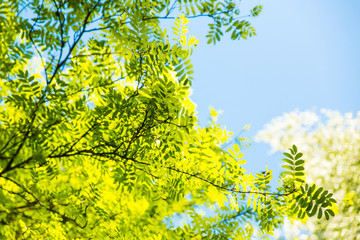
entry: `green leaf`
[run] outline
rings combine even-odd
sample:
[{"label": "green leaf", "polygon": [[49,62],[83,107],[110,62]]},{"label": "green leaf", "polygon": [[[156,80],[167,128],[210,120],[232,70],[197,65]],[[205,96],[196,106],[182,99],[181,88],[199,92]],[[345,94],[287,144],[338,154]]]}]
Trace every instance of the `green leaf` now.
[{"label": "green leaf", "polygon": [[294,150],[290,148],[289,150],[290,150],[291,155],[295,155],[295,151]]},{"label": "green leaf", "polygon": [[309,189],[307,193],[308,196],[311,196],[312,192],[314,191],[316,186],[315,185],[314,183]]},{"label": "green leaf", "polygon": [[295,170],[296,171],[303,171],[304,169],[304,167],[302,166],[298,166],[300,167],[296,167]]},{"label": "green leaf", "polygon": [[295,160],[296,160],[300,159],[303,155],[302,153],[298,153],[297,155],[296,153]]},{"label": "green leaf", "polygon": [[294,210],[296,206],[296,203],[294,203],[290,208],[290,210]]},{"label": "green leaf", "polygon": [[184,66],[182,65],[181,64],[177,66],[174,71],[177,72]]},{"label": "green leaf", "polygon": [[296,154],[298,150],[297,149],[296,145],[294,145],[292,146],[295,154]]},{"label": "green leaf", "polygon": [[219,33],[215,33],[215,38],[216,36],[217,41],[220,41],[220,37]]},{"label": "green leaf", "polygon": [[299,178],[295,178],[295,181],[303,183],[305,183],[305,181],[304,180]]},{"label": "green leaf", "polygon": [[327,211],[324,212],[326,220],[329,220],[330,216],[329,218],[329,215]]},{"label": "green leaf", "polygon": [[291,160],[284,158],[281,160],[291,165],[294,165],[294,162]]},{"label": "green leaf", "polygon": [[303,213],[303,211],[301,209],[298,213],[298,215],[297,215],[299,219],[303,219],[301,217]]},{"label": "green leaf", "polygon": [[327,195],[329,191],[327,190],[326,190],[320,195],[324,196]]},{"label": "green leaf", "polygon": [[295,176],[303,176],[306,175],[302,172],[295,172]]},{"label": "green leaf", "polygon": [[301,215],[300,219],[304,219],[305,215],[306,217],[306,212],[304,211],[302,211],[302,215]]},{"label": "green leaf", "polygon": [[295,163],[295,165],[300,165],[304,163],[306,161],[302,160],[297,160]]},{"label": "green leaf", "polygon": [[285,152],[284,154],[283,152],[284,155],[290,159],[294,160],[293,156],[290,154]]},{"label": "green leaf", "polygon": [[307,212],[309,213],[313,206],[313,202],[311,201],[310,201],[306,209]]},{"label": "green leaf", "polygon": [[306,208],[308,206],[309,202],[308,203],[307,198],[302,198],[299,203],[301,207],[302,208]]},{"label": "green leaf", "polygon": [[325,196],[321,195],[321,197],[317,200],[317,204],[322,204],[325,200],[326,199]]},{"label": "green leaf", "polygon": [[316,214],[318,206],[319,205],[315,204],[312,210],[309,214],[310,217],[314,216]]},{"label": "green leaf", "polygon": [[292,176],[293,174],[293,172],[287,171],[283,171],[282,173],[286,175],[288,175]]},{"label": "green leaf", "polygon": [[197,14],[196,13],[194,8],[191,4],[191,10],[193,15]]},{"label": "green leaf", "polygon": [[294,170],[293,167],[292,167],[288,165],[282,165],[282,169],[283,168],[293,171]]},{"label": "green leaf", "polygon": [[318,213],[317,218],[320,219],[322,218],[323,213],[321,208],[320,207]]},{"label": "green leaf", "polygon": [[332,205],[331,204],[330,202],[325,202],[321,204],[322,209],[323,208],[326,208]]},{"label": "green leaf", "polygon": [[324,189],[321,187],[318,189],[317,190],[314,194],[312,198],[313,199],[317,199],[317,198],[322,191]]},{"label": "green leaf", "polygon": [[[298,201],[300,201],[301,197],[302,199],[302,194],[299,194],[295,199]],[[303,193],[303,189],[302,187],[302,191]]]},{"label": "green leaf", "polygon": [[328,209],[325,211],[328,212],[331,216],[335,216],[334,212],[332,211],[334,210]]}]

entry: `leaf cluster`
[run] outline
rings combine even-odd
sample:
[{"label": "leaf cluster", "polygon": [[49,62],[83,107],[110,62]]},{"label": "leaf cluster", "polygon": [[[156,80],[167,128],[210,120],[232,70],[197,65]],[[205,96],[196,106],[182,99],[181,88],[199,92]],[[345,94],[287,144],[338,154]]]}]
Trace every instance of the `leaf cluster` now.
[{"label": "leaf cluster", "polygon": [[332,196],[334,195],[327,190],[325,190],[321,187],[317,187],[314,183],[310,186],[304,181],[305,177],[304,170],[305,170],[303,166],[305,162],[302,158],[303,154],[297,150],[297,148],[294,144],[293,147],[289,149],[290,153],[283,153],[287,157],[281,160],[288,164],[281,166],[287,170],[282,172],[284,178],[288,178],[287,181],[288,186],[285,186],[285,188],[293,188],[293,190],[297,192],[289,203],[291,205],[289,209],[292,213],[292,215],[297,215],[297,219],[303,219],[307,216],[312,217],[316,215],[318,219],[322,219],[323,214],[328,221],[330,217],[335,215],[331,207],[337,202]]},{"label": "leaf cluster", "polygon": [[[297,150],[293,147],[283,179],[286,183],[273,192],[270,186],[272,171],[254,175],[246,172],[244,159],[238,144],[233,144],[231,149],[226,151],[220,147],[229,142],[231,133],[216,123],[215,117],[207,127],[199,127],[194,104],[189,97],[193,71],[190,56],[197,42],[195,38],[186,36],[186,25],[190,18],[209,17],[215,21],[214,29],[230,23],[236,25],[235,36],[247,36],[248,23],[237,22],[234,17],[240,14],[232,1],[121,1],[100,0],[80,1],[68,0],[42,1],[34,0],[30,2],[10,0],[0,9],[0,26],[9,26],[7,32],[1,28],[5,40],[0,43],[0,78],[0,237],[6,239],[33,239],[44,238],[57,239],[90,238],[145,239],[157,237],[164,239],[221,238],[251,237],[255,229],[249,222],[254,219],[259,226],[258,235],[265,236],[281,226],[285,217],[296,213],[288,207],[290,199],[303,209],[307,209],[311,201],[328,219],[331,196],[310,194],[305,198],[298,198],[298,186],[288,188],[289,183],[303,183],[302,166]],[[175,18],[174,34],[178,37],[171,41],[159,21]],[[207,218],[197,212],[200,205],[219,208],[215,217]],[[192,220],[181,227],[170,224],[174,214],[184,214]],[[180,12],[178,18],[171,15],[177,7]],[[199,5],[195,11],[191,4]],[[253,10],[253,15],[258,15],[258,10]],[[214,39],[221,40],[216,33]]]}]

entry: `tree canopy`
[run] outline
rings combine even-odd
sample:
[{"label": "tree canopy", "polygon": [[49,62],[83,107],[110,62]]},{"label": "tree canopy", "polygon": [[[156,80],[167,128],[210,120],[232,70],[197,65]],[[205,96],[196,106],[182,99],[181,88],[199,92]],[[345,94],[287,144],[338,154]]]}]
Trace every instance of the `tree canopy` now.
[{"label": "tree canopy", "polygon": [[[191,18],[207,17],[212,21],[209,25],[208,43],[217,43],[226,31],[233,40],[253,36],[256,30],[240,15],[239,2],[228,0],[223,1],[205,0],[148,1],[128,0],[117,1],[105,0],[36,0],[28,1],[8,0],[0,6],[0,28],[2,39],[0,43],[0,185],[0,237],[7,239],[192,239],[212,238],[221,239],[247,239],[256,233],[265,237],[281,226],[285,217],[303,221],[312,216],[329,219],[334,213],[335,201],[327,190],[305,182],[303,155],[294,144],[284,155],[284,168],[276,188],[271,188],[272,170],[254,174],[246,172],[244,158],[237,143],[227,150],[221,147],[230,140],[231,133],[216,123],[216,111],[211,111],[211,123],[205,127],[198,126],[194,103],[189,98],[193,71],[190,56],[198,41],[187,33],[186,25]],[[160,25],[160,21],[173,19],[173,39]],[[190,219],[180,227],[172,221],[174,214],[182,214]],[[199,206],[214,207],[215,215],[209,217],[198,211]],[[255,6],[248,16],[258,16],[262,6]]]},{"label": "tree canopy", "polygon": [[306,174],[308,179],[329,189],[334,193],[334,197],[340,200],[338,204],[338,214],[330,221],[323,221],[314,219],[310,219],[306,224],[295,224],[291,227],[287,227],[285,233],[286,239],[298,238],[301,233],[301,239],[359,239],[360,235],[359,231],[360,223],[359,215],[360,209],[360,181],[359,177],[360,165],[359,151],[360,141],[360,111],[354,117],[352,113],[342,114],[337,111],[323,109],[320,114],[313,111],[307,111],[303,112],[295,111],[273,119],[258,135],[256,139],[269,143],[275,151],[283,151],[289,141],[301,145],[305,155],[312,161],[305,161]]}]

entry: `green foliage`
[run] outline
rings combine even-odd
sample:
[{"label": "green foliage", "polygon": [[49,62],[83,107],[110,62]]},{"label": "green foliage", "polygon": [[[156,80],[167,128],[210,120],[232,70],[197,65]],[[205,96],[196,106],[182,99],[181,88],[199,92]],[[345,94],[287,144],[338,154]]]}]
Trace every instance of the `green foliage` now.
[{"label": "green foliage", "polygon": [[[322,109],[321,114],[311,111],[300,112],[296,111],[285,114],[274,119],[258,134],[258,139],[270,143],[274,150],[282,151],[286,149],[289,141],[302,145],[304,155],[310,160],[302,162],[307,179],[322,186],[323,188],[310,184],[306,184],[300,189],[304,194],[299,199],[305,208],[306,216],[314,216],[305,224],[296,224],[284,227],[284,239],[358,239],[359,235],[360,219],[358,218],[360,211],[360,196],[358,172],[360,171],[359,151],[360,141],[360,113],[354,116],[350,113],[343,114],[337,111]],[[330,222],[316,217],[331,218]],[[337,200],[337,206],[333,205],[333,198]],[[324,188],[329,190],[333,193],[328,193]],[[292,161],[287,163],[292,165]]]},{"label": "green foliage", "polygon": [[[298,218],[303,219],[305,215],[311,217],[317,214],[317,217],[320,219],[324,213],[327,220],[329,220],[329,214],[334,216],[333,210],[326,208],[332,206],[332,203],[336,203],[336,199],[332,198],[333,193],[328,193],[328,191],[323,189],[322,187],[318,188],[313,183],[310,188],[307,183],[305,186],[300,186],[301,193],[297,195],[293,204],[290,209],[292,210],[292,214],[298,214]],[[284,155],[289,158],[282,160],[290,165],[281,166],[292,171],[283,171],[282,174],[289,175],[296,182],[304,183],[304,179],[299,178],[304,176],[304,169],[303,165],[305,161],[300,159],[303,155],[302,153],[298,153],[295,145],[289,149],[291,154],[285,152]]]},{"label": "green foliage", "polygon": [[[234,1],[110,1],[104,0],[88,1],[13,1],[1,5],[0,22],[3,40],[0,44],[1,69],[0,74],[0,237],[6,239],[110,239],[172,239],[209,238],[222,239],[249,238],[256,232],[250,221],[255,219],[258,225],[257,235],[264,238],[282,225],[285,216],[303,220],[303,213],[318,213],[318,217],[333,215],[328,207],[333,204],[331,195],[319,188],[312,194],[305,184],[301,157],[295,146],[286,154],[289,171],[282,173],[277,191],[271,189],[272,170],[259,174],[246,173],[244,157],[237,142],[227,152],[222,148],[229,140],[231,134],[216,123],[216,112],[211,110],[211,124],[202,128],[198,126],[194,103],[189,99],[192,69],[190,57],[197,40],[186,35],[189,18],[205,16],[214,20],[215,24],[210,26],[210,39],[214,42],[220,40],[221,26],[234,25],[233,38],[251,36],[253,31],[248,22],[235,20],[239,12]],[[160,28],[160,20],[175,18],[171,15],[178,6],[180,13],[174,22],[174,39],[170,40],[165,29]],[[192,220],[179,227],[171,222],[173,214],[183,214]],[[198,206],[217,207],[215,216],[207,217],[199,213]],[[258,15],[260,7],[252,11],[253,16]],[[310,210],[310,201],[315,207]],[[289,205],[295,203],[295,210]]]},{"label": "green foliage", "polygon": [[289,165],[284,165],[281,167],[290,171],[283,171],[282,174],[290,176],[295,180],[293,181],[297,182],[304,183],[303,176],[305,176],[304,171],[303,173],[304,167],[303,168],[304,160],[300,159],[303,155],[302,153],[298,152],[297,153],[297,148],[294,144],[293,147],[289,149],[291,153],[286,153],[285,151],[284,155],[288,158],[281,159]]},{"label": "green foliage", "polygon": [[262,7],[260,4],[259,6],[255,6],[251,11],[251,15],[254,17],[258,16],[261,12],[262,11]]}]

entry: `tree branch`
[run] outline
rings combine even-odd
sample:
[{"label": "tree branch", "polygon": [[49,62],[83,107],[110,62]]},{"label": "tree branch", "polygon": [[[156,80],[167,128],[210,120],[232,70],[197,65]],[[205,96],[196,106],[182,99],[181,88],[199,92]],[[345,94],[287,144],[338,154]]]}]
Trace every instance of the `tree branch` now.
[{"label": "tree branch", "polygon": [[[290,191],[285,193],[259,192],[255,191],[246,191],[234,190],[236,189],[226,187],[215,183],[209,180],[199,176],[197,173],[195,174],[184,171],[173,167],[167,166],[159,166],[165,168],[171,171],[177,172],[197,179],[215,187],[223,190],[235,193],[244,194],[258,194],[266,196],[268,195],[279,196],[288,196],[298,191],[299,190],[294,188]],[[150,163],[137,160],[136,159],[131,157],[127,157],[126,155],[121,155],[115,152],[104,152],[98,153],[91,150],[79,150],[79,151],[72,153],[61,154],[49,156],[49,158],[61,158],[81,155],[88,156],[98,156],[102,157],[109,158],[112,160],[117,161],[117,160],[110,157],[115,156],[125,160],[128,160],[138,164],[150,166],[152,165]]]}]

